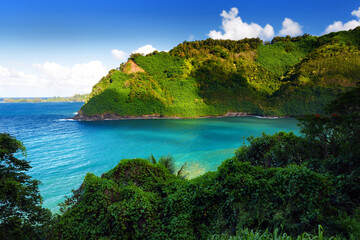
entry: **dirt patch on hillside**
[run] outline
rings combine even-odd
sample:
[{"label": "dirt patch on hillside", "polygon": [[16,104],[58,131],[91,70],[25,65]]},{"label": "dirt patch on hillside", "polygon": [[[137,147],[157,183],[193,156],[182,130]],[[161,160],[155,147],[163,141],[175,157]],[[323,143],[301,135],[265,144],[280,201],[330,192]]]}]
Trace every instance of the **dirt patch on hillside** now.
[{"label": "dirt patch on hillside", "polygon": [[133,60],[129,60],[125,65],[122,71],[123,72],[128,74],[140,72],[145,72],[142,68],[137,65]]}]

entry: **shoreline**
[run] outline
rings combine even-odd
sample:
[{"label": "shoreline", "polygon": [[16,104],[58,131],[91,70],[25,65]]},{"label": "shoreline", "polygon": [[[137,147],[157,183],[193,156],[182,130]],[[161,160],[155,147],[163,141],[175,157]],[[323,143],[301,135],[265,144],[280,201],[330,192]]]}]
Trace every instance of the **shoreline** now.
[{"label": "shoreline", "polygon": [[214,115],[203,116],[193,117],[186,117],[166,116],[162,116],[158,114],[144,115],[140,115],[136,116],[132,115],[121,116],[114,113],[109,113],[99,114],[88,116],[89,115],[78,114],[72,117],[68,118],[77,121],[86,121],[84,122],[93,121],[105,121],[124,120],[147,119],[189,119],[212,118],[216,118],[237,117],[252,116],[254,117],[271,119],[286,118],[295,117],[293,116],[275,116],[256,114],[249,114],[245,112],[228,112],[226,113],[227,114],[214,116]]},{"label": "shoreline", "polygon": [[0,101],[0,103],[65,103],[70,102],[75,103],[73,102],[80,103],[85,103],[85,101],[11,101],[3,100],[5,101]]}]

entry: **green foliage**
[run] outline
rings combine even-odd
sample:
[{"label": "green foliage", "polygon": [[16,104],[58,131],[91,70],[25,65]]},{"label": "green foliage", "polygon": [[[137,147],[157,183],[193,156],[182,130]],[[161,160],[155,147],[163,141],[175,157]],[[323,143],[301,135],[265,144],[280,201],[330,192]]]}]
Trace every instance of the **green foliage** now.
[{"label": "green foliage", "polygon": [[190,181],[173,177],[159,164],[152,164],[144,160],[137,159],[133,160],[122,160],[116,168],[105,174],[100,178],[88,173],[79,191],[77,202],[69,208],[59,220],[53,235],[53,239],[92,239],[102,237],[116,238],[120,236],[125,239],[140,239],[145,237],[149,239],[204,239],[215,233],[222,233],[226,232],[233,234],[242,227],[249,227],[257,229],[267,228],[271,229],[280,228],[293,234],[312,229],[315,224],[321,223],[330,202],[329,198],[331,190],[330,181],[326,178],[304,167],[293,166],[286,168],[266,168],[252,166],[248,163],[243,163],[233,159],[225,161],[216,173],[209,173]]},{"label": "green foliage", "polygon": [[324,114],[324,107],[331,101],[332,101],[337,94],[343,90],[336,88],[330,88],[318,86],[304,86],[294,87],[290,83],[285,85],[276,93],[278,98],[274,99],[274,103],[278,108],[278,112],[285,113],[289,116],[301,116],[307,114]]},{"label": "green foliage", "polygon": [[[326,115],[311,115],[300,118],[300,125],[305,136],[310,145],[312,145],[313,152],[317,153],[317,156],[310,162],[314,168],[321,172],[325,172],[334,175],[339,189],[345,195],[341,197],[350,199],[351,204],[359,204],[360,194],[360,126],[360,88],[358,87],[348,92],[340,95],[337,99],[330,103],[326,108]],[[344,198],[342,204],[345,204]]]},{"label": "green foliage", "polygon": [[355,86],[360,79],[359,77],[360,69],[360,52],[358,47],[350,45],[350,46],[336,42],[324,45],[317,48],[309,54],[297,65],[293,67],[285,77],[284,81],[290,81],[294,84],[301,85],[306,85],[310,84],[333,88],[337,86],[348,87]]},{"label": "green foliage", "polygon": [[0,239],[41,239],[45,236],[45,232],[50,223],[51,218],[51,214],[50,210],[42,208],[42,198],[39,192],[38,186],[40,182],[31,178],[26,172],[31,168],[29,162],[23,159],[17,159],[21,155],[26,156],[25,148],[20,142],[10,135],[2,132],[0,135]]},{"label": "green foliage", "polygon": [[[299,119],[300,123],[301,131],[304,135],[303,137],[297,137],[292,134],[278,133],[272,136],[267,135],[257,138],[249,138],[250,145],[239,148],[236,153],[237,159],[243,162],[249,162],[253,165],[267,167],[285,167],[290,164],[305,165],[310,169],[330,178],[334,189],[331,199],[332,206],[341,212],[344,211],[350,215],[345,218],[331,222],[335,227],[349,234],[350,228],[345,227],[344,221],[352,225],[358,222],[358,214],[352,217],[354,206],[359,206],[360,178],[360,161],[359,157],[360,141],[360,88],[358,87],[350,91],[342,94],[325,107],[325,115],[308,115]],[[351,227],[356,235],[358,231],[356,227]],[[335,222],[340,221],[340,226]]]},{"label": "green foliage", "polygon": [[150,163],[155,164],[157,163],[164,166],[170,173],[184,179],[185,177],[186,179],[187,174],[185,173],[186,163],[184,163],[176,172],[175,163],[175,159],[169,154],[166,156],[161,156],[158,162],[155,157],[151,154],[148,159]]},{"label": "green foliage", "polygon": [[265,168],[252,166],[250,163],[243,163],[234,159],[226,161],[219,168],[219,179],[223,182],[222,187],[222,191],[228,199],[228,206],[222,210],[229,214],[236,213],[241,216],[227,219],[227,225],[232,226],[234,230],[237,228],[249,227],[257,229],[271,228],[269,229],[281,228],[287,232],[298,234],[312,229],[314,225],[320,224],[322,220],[326,215],[330,205],[331,183],[327,178],[302,166],[290,166],[282,168]]},{"label": "green foliage", "polygon": [[342,229],[345,229],[345,236],[346,238],[351,240],[355,240],[360,238],[360,208],[358,207],[359,208],[355,209],[353,216],[349,215],[345,213],[340,213],[339,220],[337,220],[338,224],[340,225]]},{"label": "green foliage", "polygon": [[225,48],[226,49],[231,52],[239,53],[239,52],[251,50],[255,49],[262,44],[262,40],[258,38],[246,39],[236,41],[230,40],[221,40],[209,39],[202,41],[186,42],[186,41],[176,47],[170,51],[171,54],[180,57],[192,57],[198,53],[203,50],[217,52],[213,49],[216,48],[222,51],[226,52]]},{"label": "green foliage", "polygon": [[299,41],[294,42],[292,41],[273,41],[274,43],[270,45],[263,45],[259,46],[259,50],[258,57],[256,61],[267,70],[272,73],[273,73],[276,78],[279,78],[289,71],[291,67],[300,62],[300,59],[304,58],[309,52],[313,49],[316,42],[316,38],[308,36],[309,37],[305,37]]},{"label": "green foliage", "polygon": [[263,232],[261,231],[256,231],[247,229],[241,229],[241,230],[237,232],[236,236],[230,236],[225,234],[219,235],[214,235],[207,239],[212,240],[244,240],[242,239],[251,240],[335,240],[340,239],[342,238],[331,237],[329,238],[324,236],[324,232],[322,227],[319,224],[318,230],[318,234],[314,234],[304,233],[296,237],[292,237],[285,233],[281,234],[278,229],[275,229],[273,233],[272,233],[267,230]]},{"label": "green foliage", "polygon": [[239,148],[235,153],[237,159],[243,162],[251,162],[251,164],[256,166],[271,167],[282,167],[286,166],[290,164],[300,164],[312,156],[311,152],[307,143],[302,137],[297,136],[291,132],[290,133],[280,132],[273,135],[266,135],[265,133],[260,137],[255,138],[250,136],[247,140],[251,143],[249,145],[245,145]]},{"label": "green foliage", "polygon": [[269,43],[264,43],[259,39],[245,39],[240,41],[207,39],[203,41],[185,42],[172,49],[169,53],[156,51],[145,56],[138,54],[132,54],[130,59],[146,72],[131,73],[130,64],[124,65],[120,70],[112,70],[94,86],[89,100],[82,108],[79,113],[86,115],[97,115],[107,113],[114,113],[120,116],[136,116],[149,115],[179,117],[192,117],[224,115],[228,112],[245,112],[249,114],[301,116],[305,114],[323,113],[323,107],[338,93],[355,87],[360,75],[360,59],[359,44],[360,28],[354,30],[328,34],[321,37],[316,37],[306,34],[296,37],[276,37]]},{"label": "green foliage", "polygon": [[159,213],[161,208],[160,195],[166,180],[175,178],[162,165],[156,164],[152,164],[145,160],[139,159],[132,160],[123,160],[113,169],[101,177],[98,177],[92,174],[87,174],[83,183],[79,189],[74,204],[69,206],[59,220],[56,227],[53,232],[52,239],[98,239],[101,237],[131,239],[156,239],[163,236],[160,214]]},{"label": "green foliage", "polygon": [[359,210],[360,137],[360,88],[356,88],[351,91],[340,95],[325,108],[326,115],[308,115],[299,120],[303,136],[282,132],[249,139],[249,144],[239,148],[233,158],[224,161],[216,172],[210,172],[191,180],[174,176],[173,158],[164,156],[159,162],[151,155],[149,160],[135,159],[122,161],[113,169],[99,177],[88,174],[80,188],[66,201],[63,215],[59,217],[52,238],[57,239],[98,239],[102,237],[113,239],[261,239],[336,239],[324,237],[323,225],[327,233],[350,239],[357,239],[359,234]]},{"label": "green foliage", "polygon": [[174,158],[170,155],[166,155],[168,156],[161,156],[159,160],[159,164],[162,164],[171,174],[175,174],[176,170],[175,169],[175,165]]}]

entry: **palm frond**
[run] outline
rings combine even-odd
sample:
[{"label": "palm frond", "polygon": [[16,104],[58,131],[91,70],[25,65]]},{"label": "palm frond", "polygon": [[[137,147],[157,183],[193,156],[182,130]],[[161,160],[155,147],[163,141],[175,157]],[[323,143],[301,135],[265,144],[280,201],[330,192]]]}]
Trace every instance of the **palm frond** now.
[{"label": "palm frond", "polygon": [[186,161],[180,168],[177,173],[177,177],[179,177],[183,179],[185,179],[187,177],[188,173],[185,173],[186,163]]},{"label": "palm frond", "polygon": [[170,154],[166,156],[161,156],[158,162],[164,166],[165,166],[166,170],[167,168],[168,170],[171,174],[175,174],[175,162],[173,157]]},{"label": "palm frond", "polygon": [[151,163],[156,164],[157,162],[154,156],[153,155],[152,153],[148,158],[148,161]]}]

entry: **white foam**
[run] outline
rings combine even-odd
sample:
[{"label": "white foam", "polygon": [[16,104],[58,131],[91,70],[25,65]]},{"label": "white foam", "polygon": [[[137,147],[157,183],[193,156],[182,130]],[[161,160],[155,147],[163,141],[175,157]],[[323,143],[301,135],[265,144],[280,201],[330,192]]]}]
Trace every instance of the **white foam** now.
[{"label": "white foam", "polygon": [[256,118],[265,119],[277,119],[280,117],[272,116],[255,116]]},{"label": "white foam", "polygon": [[73,119],[60,119],[56,120],[61,122],[64,121],[76,121]]}]

